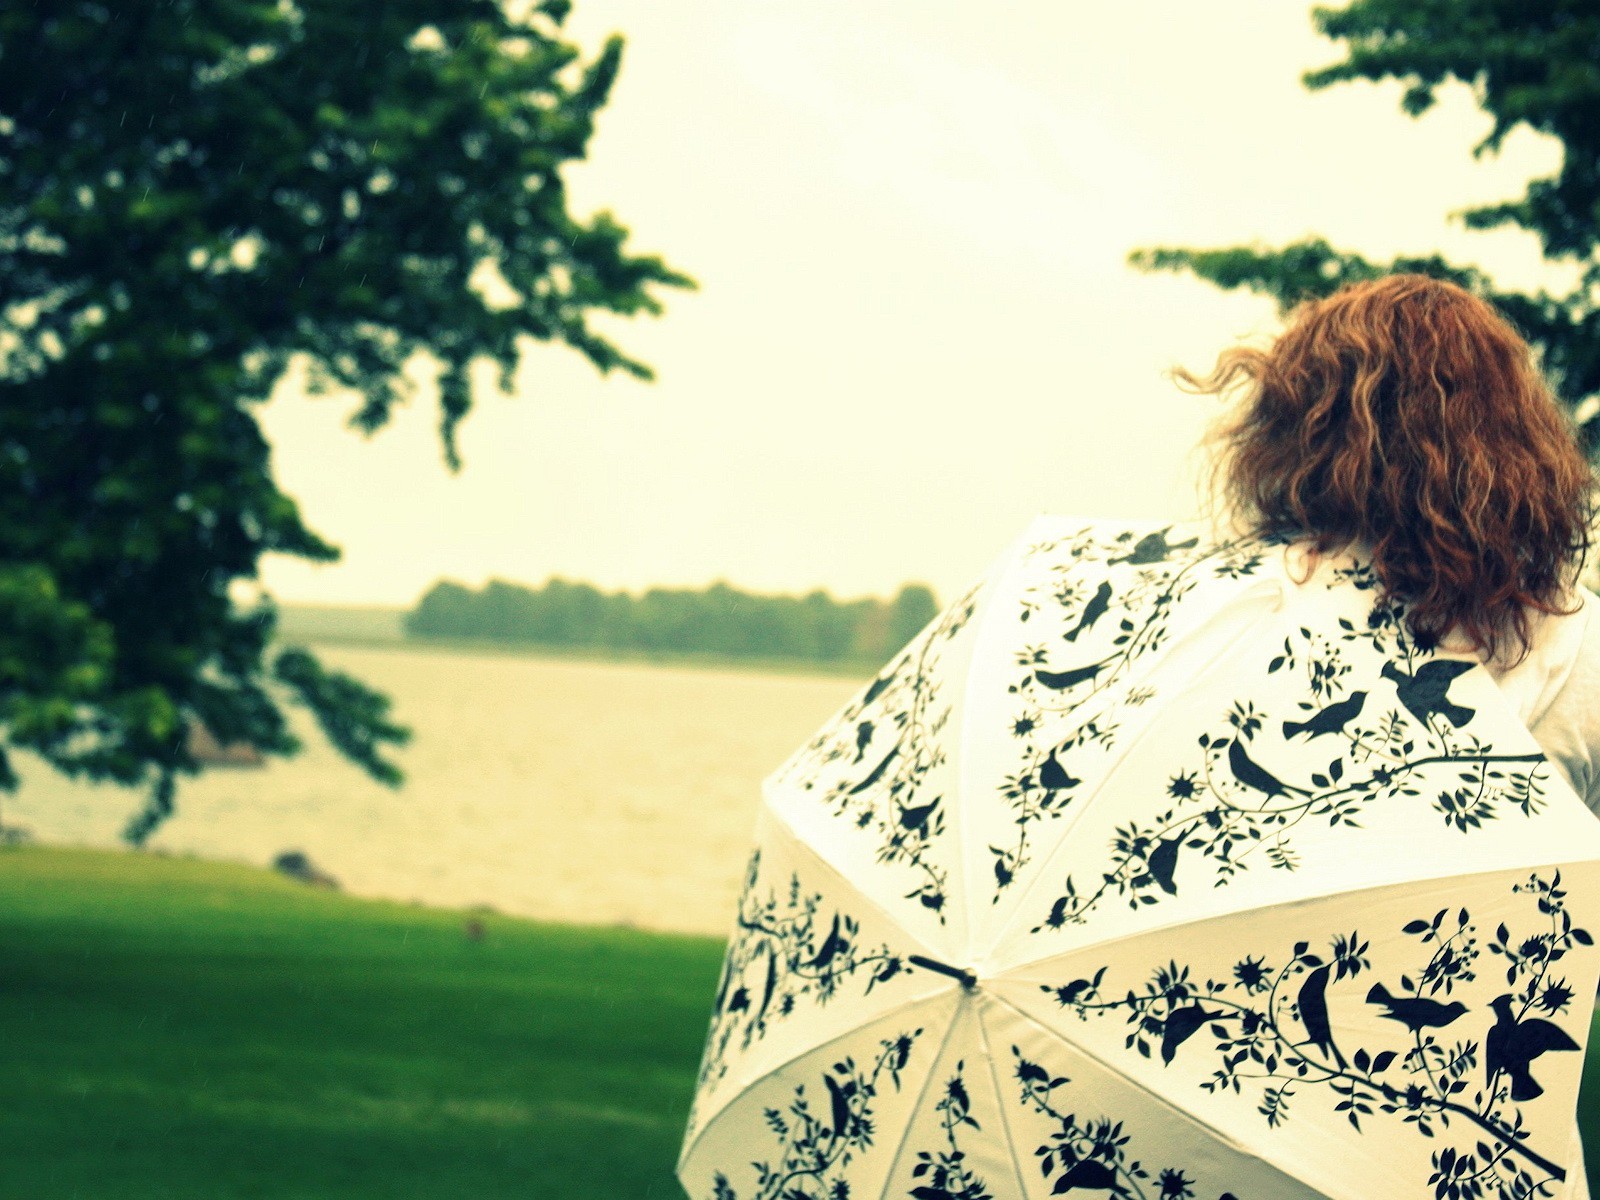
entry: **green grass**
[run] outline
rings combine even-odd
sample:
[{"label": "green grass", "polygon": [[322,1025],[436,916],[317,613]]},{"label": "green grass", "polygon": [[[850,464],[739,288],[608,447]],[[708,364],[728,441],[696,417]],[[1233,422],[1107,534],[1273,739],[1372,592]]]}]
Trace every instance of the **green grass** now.
[{"label": "green grass", "polygon": [[[251,868],[129,854],[27,848],[0,850],[0,1194],[24,1200],[302,1200],[544,1198],[570,1200],[665,1200],[682,1196],[672,1174],[721,952],[716,940],[546,925],[487,915],[481,943],[465,937],[466,914],[366,901],[315,891]],[[1593,1167],[1600,1166],[1600,1052],[1589,1057],[1580,1111]]]},{"label": "green grass", "polygon": [[3,1194],[25,1200],[167,1200],[552,1197],[638,1200],[681,1196],[672,1174],[721,953],[716,940],[544,925],[488,915],[481,943],[465,936],[465,915],[321,893],[251,868],[127,854],[27,848],[0,851],[0,1146],[4,1146]]}]

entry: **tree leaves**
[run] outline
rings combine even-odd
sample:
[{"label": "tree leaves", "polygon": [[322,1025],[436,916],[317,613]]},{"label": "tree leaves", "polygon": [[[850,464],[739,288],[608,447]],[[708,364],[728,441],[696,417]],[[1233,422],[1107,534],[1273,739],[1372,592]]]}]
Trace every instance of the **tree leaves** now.
[{"label": "tree leaves", "polygon": [[[230,584],[254,578],[267,552],[331,562],[339,551],[311,530],[273,480],[268,447],[252,413],[297,355],[311,378],[360,396],[352,423],[366,433],[381,427],[405,389],[404,365],[425,348],[442,366],[440,436],[447,464],[459,468],[455,429],[470,407],[467,368],[484,357],[509,376],[527,339],[565,342],[603,371],[651,372],[587,327],[589,312],[660,312],[652,288],[694,286],[658,258],[626,251],[627,230],[606,212],[584,221],[568,214],[561,170],[585,150],[621,63],[622,39],[611,37],[589,64],[559,36],[565,0],[551,0],[511,15],[491,0],[404,0],[373,7],[312,0],[130,6],[70,1],[0,10],[0,346],[0,560],[49,578],[60,608],[56,623],[93,639],[73,677],[47,687],[49,648],[5,723],[13,745],[33,741],[56,767],[155,790],[132,834],[145,835],[171,807],[175,778],[198,769],[185,740],[193,723],[270,755],[294,752],[274,682],[311,707],[337,747],[383,783],[400,779],[384,751],[405,739],[373,692],[321,668],[305,653],[264,665],[276,618],[269,601],[243,614],[230,606]],[[74,750],[54,714],[69,699]],[[486,270],[504,282],[496,297],[474,283]]]},{"label": "tree leaves", "polygon": [[[1403,256],[1381,263],[1313,238],[1275,249],[1243,245],[1211,250],[1157,248],[1135,251],[1129,261],[1144,270],[1191,271],[1225,289],[1243,288],[1273,297],[1283,309],[1305,298],[1325,295],[1346,284],[1395,272],[1416,272],[1450,280],[1492,300],[1540,351],[1541,365],[1568,404],[1578,407],[1600,392],[1600,316],[1587,294],[1600,278],[1600,124],[1594,118],[1596,96],[1591,67],[1600,31],[1600,12],[1576,7],[1553,20],[1542,8],[1479,0],[1440,5],[1430,0],[1357,0],[1340,8],[1317,8],[1312,18],[1323,35],[1343,41],[1344,60],[1304,75],[1305,86],[1315,90],[1354,80],[1400,82],[1402,110],[1415,118],[1431,108],[1437,88],[1453,81],[1466,84],[1493,123],[1474,155],[1497,151],[1511,131],[1522,126],[1555,138],[1564,148],[1556,175],[1533,180],[1519,199],[1467,208],[1459,216],[1470,229],[1516,226],[1539,237],[1545,257],[1577,264],[1580,283],[1566,296],[1499,291],[1482,271],[1453,264],[1436,254]],[[1600,449],[1600,415],[1585,413],[1580,432],[1591,455]]]}]

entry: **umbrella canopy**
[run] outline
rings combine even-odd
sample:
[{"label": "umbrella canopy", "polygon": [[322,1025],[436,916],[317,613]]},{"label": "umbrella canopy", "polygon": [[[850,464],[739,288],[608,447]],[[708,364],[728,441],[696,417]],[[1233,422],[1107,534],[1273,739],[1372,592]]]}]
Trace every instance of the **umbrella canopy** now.
[{"label": "umbrella canopy", "polygon": [[1419,645],[1363,560],[1334,557],[1299,579],[1280,544],[1257,540],[1215,544],[1193,529],[1045,518],[764,784],[754,852],[723,969],[678,1173],[690,1195],[705,1200],[1007,1200],[1027,1198],[1513,1198],[1567,1195],[1578,1159],[1574,1108],[1600,959],[1600,825],[1551,766],[1479,662]]}]

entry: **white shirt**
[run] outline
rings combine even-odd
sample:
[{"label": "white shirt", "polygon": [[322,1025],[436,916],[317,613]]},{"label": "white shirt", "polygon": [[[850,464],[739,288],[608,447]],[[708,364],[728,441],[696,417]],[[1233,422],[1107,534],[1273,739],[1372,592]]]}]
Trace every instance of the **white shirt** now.
[{"label": "white shirt", "polygon": [[1509,670],[1492,662],[1486,665],[1555,768],[1560,771],[1591,810],[1600,816],[1600,598],[1587,589],[1579,588],[1580,609],[1571,615],[1535,615],[1532,647],[1525,660]]},{"label": "white shirt", "polygon": [[[1575,598],[1580,604],[1574,614],[1531,614],[1531,648],[1523,661],[1508,669],[1501,660],[1484,664],[1553,765],[1596,815],[1600,817],[1600,595],[1578,586]],[[1298,541],[1285,547],[1285,563],[1293,578],[1307,578],[1314,563],[1307,544]]]}]

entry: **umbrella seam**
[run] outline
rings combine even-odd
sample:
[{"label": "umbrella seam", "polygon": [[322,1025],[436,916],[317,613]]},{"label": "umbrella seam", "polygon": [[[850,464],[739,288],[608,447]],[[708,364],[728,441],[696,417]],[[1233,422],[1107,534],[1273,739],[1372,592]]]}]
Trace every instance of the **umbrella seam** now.
[{"label": "umbrella seam", "polygon": [[[854,894],[878,912],[891,930],[919,949],[929,951],[928,957],[939,957],[931,947],[909,930],[886,909],[871,897],[800,835],[766,797],[758,817],[756,834],[759,838],[761,817],[770,817],[779,835],[802,857],[808,857],[834,876],[845,894]],[[805,1055],[856,1033],[877,1021],[894,1014],[892,1009],[847,1028],[828,1040],[785,1059],[761,1074],[732,1087],[728,1100],[714,1113],[708,1116],[693,1140],[681,1153],[679,1163],[686,1163],[712,1125],[733,1106],[742,1094]],[[936,999],[955,986],[953,981],[937,990],[906,1000],[906,1007],[914,1007]]]},{"label": "umbrella seam", "polygon": [[[988,1063],[990,1075],[1006,1143],[1012,1163],[1020,1198],[1026,1199],[1028,1190],[1017,1149],[1017,1142],[1011,1126],[990,1039],[981,1008],[978,1015],[979,1031]],[[988,998],[998,1000],[992,993],[985,992]]]},{"label": "umbrella seam", "polygon": [[908,1112],[903,1131],[879,1193],[880,1200],[885,1200],[900,1162],[909,1143],[916,1118],[926,1099],[936,1073],[961,1019],[964,1008],[968,1007],[965,992],[957,996],[956,1006],[916,1098]]},{"label": "umbrella seam", "polygon": [[1145,929],[1132,930],[1104,939],[1085,943],[1047,955],[1014,964],[995,973],[981,976],[986,982],[1018,979],[1020,972],[1082,953],[1100,950],[1144,937],[1166,934],[1183,927],[1254,915],[1278,908],[1324,901],[1344,901],[1391,889],[1406,888],[1421,884],[1474,880],[1483,877],[1517,874],[1551,868],[1562,870],[1594,865],[1595,859],[1553,858],[1463,873],[1453,871],[1383,882],[1345,891],[1316,893],[1267,904],[1255,904],[1222,912],[1177,919]]},{"label": "umbrella seam", "polygon": [[[1091,791],[1074,803],[1075,813],[1067,814],[1067,820],[1053,839],[1052,851],[1066,843],[1074,829],[1110,779],[1137,746],[1143,743],[1157,723],[1162,710],[1152,710],[1151,715],[1104,767],[1100,778]],[[1128,685],[1150,678],[1171,656],[1174,649],[1205,631],[1219,619],[1239,620],[1237,611],[1230,602],[1215,610],[1203,620],[1169,645],[1163,659],[1130,676]],[[992,948],[998,948],[1012,932],[1018,915],[1045,878],[1043,867],[1018,896],[1008,910],[993,923],[993,937],[986,939]],[[1240,642],[1260,637],[1259,625],[1251,622],[1237,636],[1184,678],[1180,691],[1205,678],[1218,661],[1235,652]],[[1284,594],[1282,581],[1274,576],[1271,591],[1280,601],[1273,611],[1281,608]],[[1267,579],[1255,585],[1264,597],[1268,596]]]},{"label": "umbrella seam", "polygon": [[1297,1177],[1226,1132],[1177,1104],[1149,1086],[1127,1074],[1084,1046],[1045,1025],[1001,996],[994,995],[995,1000],[1011,1010],[1025,1022],[1074,1051],[1112,1077],[1145,1094],[1158,1106],[1191,1125],[1241,1157],[1253,1160],[1297,1187],[1325,1194],[1327,1190],[1319,1184]]},{"label": "umbrella seam", "polygon": [[979,665],[985,660],[979,653],[999,635],[995,632],[1000,623],[995,617],[995,605],[1003,594],[1002,585],[1011,581],[1027,546],[1035,540],[1037,527],[1048,522],[1048,514],[1040,513],[1010,546],[984,582],[982,599],[967,665],[967,675],[961,697],[962,718],[956,743],[960,761],[956,773],[958,792],[956,854],[965,927],[962,962],[973,962],[980,930],[980,910],[977,905],[977,891],[968,861],[971,844],[971,823],[969,811],[973,789],[969,788],[969,737],[972,727],[965,717],[974,711],[972,705]]},{"label": "umbrella seam", "polygon": [[903,933],[908,940],[927,953],[927,957],[943,960],[949,956],[945,950],[932,945],[912,931],[888,909],[807,841],[779,810],[770,797],[763,795],[764,811],[771,816],[786,838],[818,863],[842,885],[844,894],[854,894],[879,913],[892,929]]},{"label": "umbrella seam", "polygon": [[[692,1142],[682,1153],[679,1159],[680,1171],[689,1161],[711,1128],[736,1106],[736,1102],[744,1097],[756,1087],[784,1071],[803,1058],[821,1051],[857,1034],[876,1023],[885,1022],[896,1016],[909,1016],[918,1009],[940,999],[944,993],[932,993],[907,1002],[904,1006],[879,1015],[849,1028],[826,1040],[810,1046],[755,1076],[737,1083],[728,1101],[706,1120]],[[937,1065],[937,1055],[929,1068],[930,1076]]]}]

